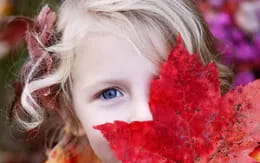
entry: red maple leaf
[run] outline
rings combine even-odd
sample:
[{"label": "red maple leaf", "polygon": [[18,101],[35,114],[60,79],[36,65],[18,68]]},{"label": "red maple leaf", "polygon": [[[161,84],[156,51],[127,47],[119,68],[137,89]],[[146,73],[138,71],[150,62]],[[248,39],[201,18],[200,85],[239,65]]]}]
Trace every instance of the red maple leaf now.
[{"label": "red maple leaf", "polygon": [[186,163],[199,162],[237,162],[236,160],[247,163],[254,162],[252,155],[252,151],[259,145],[260,139],[260,80],[254,82],[244,87],[239,87],[222,96],[220,92],[220,83],[218,77],[218,72],[215,64],[211,63],[205,66],[201,63],[197,54],[190,55],[179,38],[175,47],[169,56],[167,61],[163,63],[158,78],[153,80],[151,83],[150,99],[149,104],[153,117],[152,121],[125,123],[127,122],[117,121],[93,127],[100,130],[108,141],[116,157],[124,163],[142,162],[157,163],[165,163],[182,162]]}]

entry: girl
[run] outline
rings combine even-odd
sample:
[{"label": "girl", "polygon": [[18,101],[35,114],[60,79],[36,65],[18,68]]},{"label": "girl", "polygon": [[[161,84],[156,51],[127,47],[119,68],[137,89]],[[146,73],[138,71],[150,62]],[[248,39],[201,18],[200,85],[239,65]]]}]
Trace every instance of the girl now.
[{"label": "girl", "polygon": [[[30,54],[30,58],[23,68],[21,82],[22,92],[13,108],[12,113],[20,123],[27,129],[34,129],[46,121],[48,126],[54,124],[66,134],[58,137],[58,142],[54,148],[48,152],[49,162],[57,162],[68,159],[78,162],[97,162],[112,163],[117,162],[107,142],[99,131],[95,130],[93,126],[116,120],[120,120],[128,122],[150,120],[152,119],[148,104],[149,92],[149,82],[157,75],[161,63],[166,60],[175,43],[177,35],[181,35],[185,45],[190,53],[198,53],[202,62],[206,64],[213,61],[217,64],[220,75],[222,93],[227,91],[231,82],[231,72],[223,65],[218,62],[219,54],[213,46],[214,39],[210,33],[196,6],[192,0],[65,0],[59,9],[56,22],[56,15],[46,7],[41,12],[35,25],[31,25],[26,37]],[[74,157],[75,153],[79,154],[84,153],[84,158]],[[19,106],[23,108],[22,112]],[[72,139],[77,141],[73,143]]]}]

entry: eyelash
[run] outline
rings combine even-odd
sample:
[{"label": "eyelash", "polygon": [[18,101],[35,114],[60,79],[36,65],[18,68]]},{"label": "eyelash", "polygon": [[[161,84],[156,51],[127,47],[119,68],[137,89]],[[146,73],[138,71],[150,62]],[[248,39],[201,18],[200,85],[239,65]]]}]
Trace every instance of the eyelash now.
[{"label": "eyelash", "polygon": [[110,99],[106,99],[103,97],[102,96],[104,93],[110,90],[114,90],[120,93],[122,97],[123,95],[123,94],[121,90],[119,88],[115,87],[109,87],[111,88],[107,88],[102,90],[96,95],[96,99],[105,100],[111,100],[117,97],[120,97],[116,95],[118,95],[117,92],[115,97]]}]

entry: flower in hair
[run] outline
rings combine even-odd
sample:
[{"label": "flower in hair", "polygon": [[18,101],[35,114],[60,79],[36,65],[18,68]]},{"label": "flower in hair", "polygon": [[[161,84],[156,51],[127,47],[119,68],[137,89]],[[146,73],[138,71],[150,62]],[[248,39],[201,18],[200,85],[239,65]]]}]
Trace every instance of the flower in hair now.
[{"label": "flower in hair", "polygon": [[50,72],[52,68],[53,60],[46,50],[45,49],[45,48],[53,43],[53,37],[55,32],[54,28],[54,24],[56,20],[56,16],[55,12],[51,11],[51,10],[48,6],[44,6],[39,15],[35,21],[29,25],[26,34],[26,40],[28,48],[30,60],[30,64],[34,64],[38,59],[43,58],[44,70],[42,73],[48,73]]},{"label": "flower in hair", "polygon": [[[35,20],[30,19],[26,17],[17,17],[12,21],[17,21],[17,20],[25,22],[27,25],[27,29],[24,34],[28,49],[29,55],[28,61],[26,63],[21,69],[21,73],[22,79],[14,84],[15,92],[16,96],[13,103],[13,106],[16,105],[20,106],[20,99],[22,91],[24,88],[26,80],[31,81],[36,80],[48,75],[52,72],[55,67],[55,61],[57,60],[51,53],[46,50],[46,47],[53,45],[56,41],[56,32],[55,28],[56,18],[56,12],[52,11],[47,5],[43,7],[38,16]],[[33,92],[33,96],[36,100],[36,101],[41,107],[51,109],[56,108],[58,104],[56,97],[54,93],[57,93],[56,86],[50,86]],[[29,76],[31,69],[38,63],[37,67],[33,73]]]},{"label": "flower in hair", "polygon": [[221,95],[217,69],[214,63],[203,66],[197,54],[190,55],[179,37],[175,47],[169,56],[167,61],[162,64],[161,70],[159,76],[151,82],[149,106],[154,120],[141,122],[136,121],[129,123],[121,121],[117,121],[96,126],[93,128],[100,130],[108,141],[116,157],[124,163],[144,162],[159,163],[167,163],[182,162],[186,163],[199,162],[237,162],[246,163],[259,161],[260,152],[260,102],[260,80],[257,80],[243,87],[241,86],[228,92],[223,96]]},{"label": "flower in hair", "polygon": [[[30,59],[30,60],[24,67],[23,71],[24,75],[27,75],[29,70],[30,70],[35,63],[40,59],[42,59],[38,68],[36,72],[34,73],[33,78],[36,78],[44,76],[50,74],[54,67],[55,61],[55,59],[45,48],[54,44],[56,40],[55,36],[56,30],[55,32],[56,14],[54,11],[52,11],[47,5],[43,7],[34,23],[29,26],[26,35],[26,40],[28,48]],[[35,92],[35,96],[37,97],[39,102],[43,107],[52,109],[55,108],[56,102],[53,96],[54,96],[53,93],[55,88],[53,85],[52,87],[48,87],[37,91]]]}]

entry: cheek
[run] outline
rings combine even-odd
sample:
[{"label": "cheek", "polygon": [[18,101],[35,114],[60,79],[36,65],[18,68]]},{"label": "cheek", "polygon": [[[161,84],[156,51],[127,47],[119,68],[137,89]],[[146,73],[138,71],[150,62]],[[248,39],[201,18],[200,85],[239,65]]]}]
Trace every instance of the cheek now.
[{"label": "cheek", "polygon": [[129,105],[129,100],[125,99],[126,100],[121,100],[118,102],[112,103],[114,102],[98,102],[88,103],[83,100],[80,100],[79,98],[74,100],[74,107],[76,111],[76,113],[81,121],[83,126],[85,126],[85,128],[92,128],[97,125],[103,124],[109,122],[113,123],[112,122],[116,120],[127,121],[129,121],[129,118],[131,114],[131,108]]},{"label": "cheek", "polygon": [[85,131],[86,135],[93,150],[98,157],[98,158],[102,160],[102,162],[111,162],[116,163],[117,161],[115,158],[113,153],[107,141],[103,136],[101,132],[93,128],[93,126],[104,123],[106,123],[102,121],[94,116],[86,116],[85,114],[81,114],[80,118],[79,118]]},{"label": "cheek", "polygon": [[102,159],[102,161],[105,157],[109,157],[112,153],[108,143],[101,133],[97,130],[93,129],[93,127],[86,127],[88,128],[84,128],[88,139],[91,146],[94,151],[98,157]]},{"label": "cheek", "polygon": [[104,105],[104,103],[101,104],[97,102],[89,103],[83,98],[84,96],[78,94],[74,92],[73,97],[74,108],[77,115],[83,127],[90,144],[93,150],[96,154],[102,161],[103,162],[109,162],[116,163],[117,161],[115,158],[113,153],[109,146],[108,142],[107,141],[103,136],[101,132],[92,127],[98,125],[102,124],[116,120],[128,121],[130,113],[129,101],[126,99],[116,103]]},{"label": "cheek", "polygon": [[101,105],[87,104],[79,100],[75,100],[74,103],[74,107],[77,115],[83,127],[90,144],[93,150],[96,154],[102,161],[103,162],[109,162],[116,163],[117,161],[115,158],[113,153],[107,141],[103,136],[101,132],[92,127],[98,125],[103,124],[108,122],[112,122],[115,120],[121,120],[126,121],[129,114],[127,110],[124,106],[125,105],[118,105],[114,107],[108,107],[104,108],[99,106]]},{"label": "cheek", "polygon": [[110,122],[111,123],[115,121],[115,120],[128,121],[130,113],[129,114],[130,111],[123,106],[118,106],[106,108],[99,107],[94,105],[85,105],[85,107],[81,109],[75,109],[77,110],[76,113],[78,116],[83,126],[84,126],[89,129],[94,127],[93,126],[99,125]]}]

